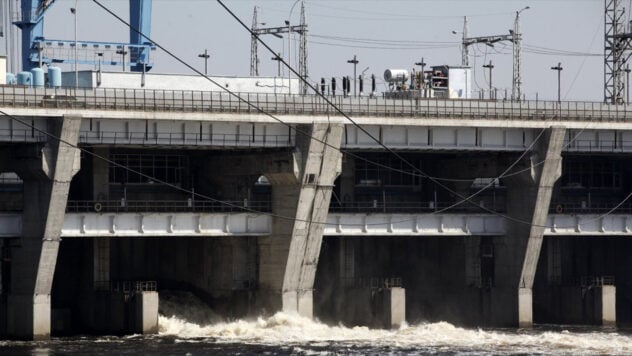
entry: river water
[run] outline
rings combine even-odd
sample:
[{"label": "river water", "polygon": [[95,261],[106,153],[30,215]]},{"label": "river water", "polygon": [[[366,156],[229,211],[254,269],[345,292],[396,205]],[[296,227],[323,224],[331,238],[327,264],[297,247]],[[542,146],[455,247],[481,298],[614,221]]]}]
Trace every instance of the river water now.
[{"label": "river water", "polygon": [[329,355],[338,354],[365,355],[369,354],[410,355],[632,355],[632,332],[593,328],[561,327],[537,327],[531,330],[501,329],[469,329],[457,327],[445,322],[406,325],[397,330],[378,330],[359,327],[330,326],[295,315],[278,313],[270,317],[251,320],[222,321],[215,313],[193,298],[180,296],[163,298],[161,293],[159,325],[160,334],[151,336],[55,338],[45,342],[30,342],[0,341],[0,355],[63,355],[70,354],[97,355],[155,355],[259,354],[274,355]]}]

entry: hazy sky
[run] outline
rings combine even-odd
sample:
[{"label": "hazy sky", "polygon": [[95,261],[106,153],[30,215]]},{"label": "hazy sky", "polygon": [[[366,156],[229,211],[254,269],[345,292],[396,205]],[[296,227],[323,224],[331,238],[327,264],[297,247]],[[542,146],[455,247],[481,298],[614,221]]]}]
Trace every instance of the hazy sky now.
[{"label": "hazy sky", "polygon": [[[538,91],[540,99],[554,99],[557,94],[557,75],[549,68],[562,62],[562,96],[569,100],[603,100],[604,0],[599,0],[306,0],[308,29],[309,76],[314,80],[353,74],[353,66],[345,62],[356,54],[359,60],[358,73],[368,66],[367,75],[376,74],[380,79],[387,68],[410,68],[423,57],[428,65],[461,64],[460,34],[454,35],[451,30],[462,31],[464,15],[469,17],[469,36],[505,35],[513,26],[515,12],[527,6],[532,8],[521,13],[521,27],[523,35],[523,93],[532,98]],[[203,70],[203,60],[196,56],[207,48],[211,54],[209,61],[209,75],[248,75],[250,63],[250,36],[215,0],[154,0],[151,37],[157,42]],[[128,29],[89,0],[78,0],[78,40],[128,42]],[[505,43],[492,48],[482,45],[472,48],[470,61],[476,77],[474,89],[488,87],[488,72],[480,66],[493,60],[493,85],[501,90],[511,88],[512,66],[511,44]],[[225,4],[250,26],[254,5],[259,7],[259,20],[269,26],[283,25],[295,0],[225,0]],[[45,34],[47,38],[73,40],[74,24],[69,8],[74,6],[74,0],[58,0],[45,19]],[[188,69],[159,51],[155,55],[154,72],[189,73]],[[260,74],[272,76],[277,72],[276,63],[269,59],[273,56],[260,46]],[[128,0],[103,0],[104,4],[128,19]],[[285,56],[288,48],[288,40],[265,35],[264,40]],[[300,2],[292,12],[292,23],[299,24]],[[293,65],[297,66],[298,44],[294,41],[292,49]],[[595,54],[595,56],[577,55],[563,55],[568,52]]]}]

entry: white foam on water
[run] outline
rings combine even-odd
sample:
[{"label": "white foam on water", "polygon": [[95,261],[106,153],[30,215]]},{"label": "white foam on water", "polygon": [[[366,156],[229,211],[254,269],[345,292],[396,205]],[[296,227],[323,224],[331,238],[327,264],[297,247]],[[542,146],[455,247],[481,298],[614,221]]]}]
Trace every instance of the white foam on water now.
[{"label": "white foam on water", "polygon": [[[467,329],[458,327],[446,322],[428,323],[410,326],[406,325],[397,330],[384,330],[359,327],[330,326],[297,315],[280,312],[270,317],[253,320],[220,321],[201,324],[189,321],[174,310],[169,310],[169,316],[159,315],[159,331],[161,335],[174,335],[181,339],[206,338],[214,338],[221,342],[237,342],[279,345],[330,342],[338,344],[343,343],[369,347],[428,348],[455,350],[474,350],[509,353],[580,354],[603,354],[614,355],[632,354],[632,337],[614,332],[575,332],[565,331],[523,332]],[[189,308],[185,303],[176,307],[181,310]],[[191,314],[190,309],[183,314]]]}]

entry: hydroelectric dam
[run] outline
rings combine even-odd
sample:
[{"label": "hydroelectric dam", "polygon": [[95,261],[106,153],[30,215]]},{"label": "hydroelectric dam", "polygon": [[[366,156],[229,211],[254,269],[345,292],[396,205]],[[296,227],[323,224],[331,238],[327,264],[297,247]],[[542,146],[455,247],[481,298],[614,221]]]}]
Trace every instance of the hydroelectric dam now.
[{"label": "hydroelectric dam", "polygon": [[[510,101],[331,97],[337,107],[354,118],[354,125],[318,96],[245,93],[239,99],[227,93],[183,90],[97,88],[87,85],[81,88],[0,87],[0,139],[1,333],[12,338],[45,339],[53,335],[155,333],[158,327],[158,307],[161,291],[191,291],[228,319],[287,311],[337,324],[392,328],[406,321],[444,321],[467,326],[530,327],[533,323],[624,326],[632,323],[632,212],[628,193],[631,189],[632,113],[627,106],[592,102]],[[100,73],[102,80],[121,81],[141,77],[136,73]],[[92,78],[97,74],[86,70],[81,77]]]}]

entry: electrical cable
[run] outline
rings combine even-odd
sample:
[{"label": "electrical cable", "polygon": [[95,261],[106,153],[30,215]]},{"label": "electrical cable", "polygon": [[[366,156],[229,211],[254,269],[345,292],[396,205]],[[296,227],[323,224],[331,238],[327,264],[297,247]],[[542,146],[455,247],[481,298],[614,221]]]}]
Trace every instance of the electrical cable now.
[{"label": "electrical cable", "polygon": [[[319,91],[303,78],[290,66],[283,60],[280,61],[293,72],[313,90],[332,106],[338,112],[342,115],[371,138],[380,144],[381,146],[407,164],[412,168],[425,175],[429,179],[446,190],[476,206],[479,206],[468,199],[453,191],[449,188],[424,173],[391,149],[382,144],[378,140],[356,123],[329,100],[318,92]],[[257,36],[229,9],[219,0],[217,1],[249,32],[272,53],[275,54],[270,47]],[[482,209],[499,216],[512,221],[529,225],[533,225],[529,222],[527,222],[504,215],[490,210],[483,207],[479,207]],[[189,68],[197,72],[199,72],[176,56],[171,53],[154,42],[154,44]],[[98,5],[134,30],[138,32],[138,30],[134,29],[122,19],[101,4],[97,0],[93,0]],[[264,113],[264,111],[255,106],[255,108]],[[235,95],[235,94],[229,91],[230,94]],[[237,96],[240,100],[244,100],[238,96]],[[246,101],[247,104],[252,105],[252,104]],[[212,80],[207,77],[207,79]]]},{"label": "electrical cable", "polygon": [[[588,58],[589,57],[584,57],[569,87],[564,96],[565,100],[570,93],[576,81],[579,77],[586,62]],[[600,31],[602,24],[602,22],[600,21],[594,34],[588,47],[588,50],[591,49],[594,42],[597,36]],[[626,90],[628,90],[627,87]]]}]

